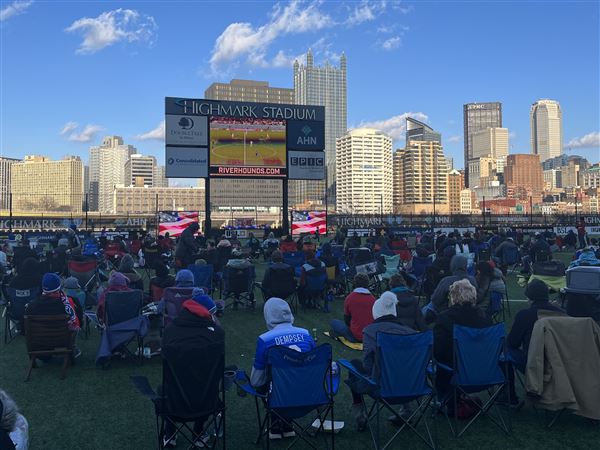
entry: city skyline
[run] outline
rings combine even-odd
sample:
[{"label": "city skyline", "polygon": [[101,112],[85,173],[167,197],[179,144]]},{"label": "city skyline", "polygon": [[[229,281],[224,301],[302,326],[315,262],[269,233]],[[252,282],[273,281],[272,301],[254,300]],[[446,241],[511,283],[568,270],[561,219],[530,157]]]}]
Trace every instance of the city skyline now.
[{"label": "city skyline", "polygon": [[[185,16],[155,3],[69,3],[69,8],[30,2],[16,15],[7,10],[14,2],[2,2],[2,38],[2,98],[0,124],[0,151],[3,156],[22,158],[26,154],[47,154],[55,159],[67,154],[80,155],[86,162],[90,146],[99,145],[104,135],[119,135],[145,155],[155,156],[161,165],[164,161],[164,148],[159,136],[165,95],[199,97],[212,82],[227,82],[235,78],[267,81],[273,86],[293,88],[293,59],[303,62],[305,52],[312,47],[316,63],[338,65],[342,51],[348,58],[348,128],[367,126],[377,128],[394,138],[394,150],[403,147],[406,115],[434,126],[442,135],[445,155],[454,159],[456,168],[463,167],[462,108],[465,103],[492,101],[502,102],[503,124],[510,131],[510,153],[530,153],[529,109],[534,102],[545,97],[560,102],[563,115],[563,144],[566,154],[577,153],[596,163],[600,158],[598,63],[598,4],[594,2],[535,4],[484,4],[463,3],[437,4],[374,2],[345,3],[293,2],[273,6],[263,3],[240,4],[233,13],[227,5],[187,3]],[[546,27],[570,31],[538,35],[532,26],[543,6]],[[199,15],[216,20],[206,20],[201,39],[195,36],[193,22]],[[109,24],[109,33],[100,37],[93,32],[102,24]],[[436,58],[423,58],[424,51],[435,52]],[[510,19],[511,33],[501,31]],[[406,61],[421,61],[411,70]],[[488,49],[501,36],[501,45]],[[189,58],[190,45],[198,57]]]}]

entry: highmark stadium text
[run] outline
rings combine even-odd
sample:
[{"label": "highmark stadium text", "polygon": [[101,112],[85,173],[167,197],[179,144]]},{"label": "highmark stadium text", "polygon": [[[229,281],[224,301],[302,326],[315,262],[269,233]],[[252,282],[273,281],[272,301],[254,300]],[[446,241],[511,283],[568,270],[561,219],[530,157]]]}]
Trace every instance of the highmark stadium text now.
[{"label": "highmark stadium text", "polygon": [[183,114],[236,117],[284,119],[305,120],[314,120],[317,118],[315,109],[298,107],[294,108],[271,106],[264,106],[260,107],[251,105],[238,105],[211,103],[199,103],[194,101],[184,100],[176,103],[183,108]]}]

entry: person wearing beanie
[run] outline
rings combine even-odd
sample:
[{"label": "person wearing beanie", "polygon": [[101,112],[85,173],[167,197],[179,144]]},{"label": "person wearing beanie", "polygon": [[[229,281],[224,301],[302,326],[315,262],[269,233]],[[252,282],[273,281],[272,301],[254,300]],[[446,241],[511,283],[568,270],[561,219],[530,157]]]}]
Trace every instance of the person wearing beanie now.
[{"label": "person wearing beanie", "polygon": [[194,287],[194,275],[190,270],[186,269],[181,269],[177,274],[175,278],[175,287]]},{"label": "person wearing beanie", "polygon": [[129,254],[125,254],[121,259],[119,267],[118,272],[122,273],[129,281],[129,287],[133,289],[137,289],[144,290],[144,284],[141,276],[134,268],[134,262],[133,257]]},{"label": "person wearing beanie", "polygon": [[344,321],[336,319],[332,320],[330,324],[331,329],[330,333],[332,337],[342,336],[354,343],[363,341],[363,329],[373,322],[372,309],[375,299],[368,289],[369,283],[368,275],[360,273],[354,276],[354,290],[348,295],[344,301]]},{"label": "person wearing beanie", "polygon": [[530,303],[529,308],[520,310],[516,315],[511,329],[506,340],[508,350],[514,365],[518,370],[524,372],[526,364],[528,349],[533,329],[536,321],[538,320],[540,311],[548,311],[555,314],[566,314],[563,310],[549,302],[549,289],[545,283],[538,279],[534,279],[526,286],[525,295]]},{"label": "person wearing beanie", "polygon": [[78,331],[80,328],[82,313],[78,314],[78,305],[61,290],[61,280],[59,276],[53,273],[45,273],[42,279],[42,295],[26,305],[25,315],[55,315],[66,314],[68,317],[68,328],[72,331]]},{"label": "person wearing beanie", "polygon": [[[162,356],[167,362],[175,361],[170,367],[187,367],[189,362],[183,359],[187,355],[197,355],[197,360],[194,364],[194,368],[199,373],[190,373],[187,369],[175,373],[175,379],[186,381],[186,377],[191,376],[196,380],[205,373],[208,380],[214,370],[214,361],[222,358],[225,353],[225,332],[218,322],[215,322],[212,315],[207,307],[215,303],[200,289],[194,289],[195,294],[192,298],[183,302],[181,311],[171,324],[165,328],[162,340]],[[164,448],[176,447],[177,430],[171,421],[167,421],[162,438]],[[201,435],[208,416],[204,416],[196,419],[193,426],[194,433]],[[211,392],[216,396],[218,392]],[[204,385],[201,389],[207,389]],[[210,397],[211,393],[206,393]],[[202,441],[198,440],[197,444]]]},{"label": "person wearing beanie", "polygon": [[215,314],[217,310],[217,306],[213,299],[208,295],[204,291],[202,288],[194,288],[192,294],[192,300],[206,308],[211,315]]},{"label": "person wearing beanie", "polygon": [[108,286],[100,295],[98,299],[97,310],[97,316],[99,321],[103,323],[105,318],[104,316],[105,312],[104,308],[106,296],[107,292],[131,291],[129,284],[129,279],[123,274],[119,272],[113,272],[110,277],[108,282]]},{"label": "person wearing beanie", "polygon": [[65,294],[72,299],[77,302],[76,305],[78,304],[82,311],[84,311],[86,306],[86,293],[80,286],[79,282],[77,278],[71,276],[65,279],[62,283],[62,287]]},{"label": "person wearing beanie", "polygon": [[[376,352],[377,347],[376,342],[377,333],[389,333],[403,335],[407,335],[416,333],[416,331],[402,324],[397,318],[397,307],[398,301],[396,295],[390,291],[386,291],[372,304],[372,312],[373,322],[364,328],[363,333],[363,360],[352,360],[353,366],[360,372],[368,377],[372,377],[374,369]],[[364,430],[367,420],[362,403],[362,394],[368,394],[372,388],[362,380],[355,377],[350,374],[347,383],[351,390],[353,401],[351,409],[351,413],[356,423],[357,429],[360,431]]]},{"label": "person wearing beanie", "polygon": [[315,343],[309,331],[303,328],[293,326],[294,318],[289,305],[286,301],[280,298],[272,297],[265,302],[264,309],[264,317],[267,328],[267,331],[258,337],[254,362],[251,373],[250,382],[255,388],[263,388],[268,385],[267,360],[267,353],[268,349],[274,346],[285,346],[301,352],[305,352],[310,351],[315,348]]},{"label": "person wearing beanie", "polygon": [[458,254],[453,256],[450,262],[450,269],[451,275],[442,278],[431,296],[431,303],[424,308],[425,309],[424,314],[427,320],[426,310],[432,310],[435,314],[439,314],[448,309],[449,290],[451,285],[457,281],[467,279],[476,290],[477,288],[477,282],[473,276],[467,274],[467,269],[468,261],[467,257],[462,254]]}]

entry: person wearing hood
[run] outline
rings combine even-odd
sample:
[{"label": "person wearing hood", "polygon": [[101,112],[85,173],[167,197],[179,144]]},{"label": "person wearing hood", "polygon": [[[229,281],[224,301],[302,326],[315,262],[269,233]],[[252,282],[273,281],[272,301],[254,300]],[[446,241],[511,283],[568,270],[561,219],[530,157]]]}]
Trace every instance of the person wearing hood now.
[{"label": "person wearing hood", "polygon": [[144,284],[142,278],[138,272],[134,268],[134,264],[133,257],[129,254],[125,254],[121,259],[118,271],[128,278],[129,282],[129,287],[133,289],[137,289],[144,290]]},{"label": "person wearing hood", "polygon": [[341,336],[354,343],[363,341],[363,332],[364,328],[373,322],[372,309],[375,299],[368,289],[369,283],[369,277],[365,274],[360,273],[354,276],[354,290],[348,295],[344,301],[344,321],[336,319],[332,320],[330,324],[331,329],[330,334],[333,337]]},{"label": "person wearing hood", "polygon": [[409,290],[403,277],[399,274],[396,274],[391,277],[389,282],[390,290],[397,298],[396,315],[398,322],[416,331],[426,331],[428,328],[422,314],[418,299],[414,296],[413,292]]},{"label": "person wearing hood", "polygon": [[97,317],[100,322],[104,323],[105,316],[105,304],[106,294],[109,292],[116,292],[129,291],[133,290],[129,288],[129,280],[126,276],[119,272],[113,272],[110,277],[108,283],[108,287],[99,295],[97,309]]},{"label": "person wearing hood", "polygon": [[457,281],[467,279],[476,290],[477,288],[477,283],[474,277],[467,274],[467,268],[468,260],[466,256],[460,254],[453,256],[450,262],[450,271],[452,275],[447,276],[441,279],[434,291],[431,297],[431,303],[435,314],[439,314],[447,309],[448,309],[449,291],[451,285]]},{"label": "person wearing hood", "polygon": [[272,297],[264,304],[264,316],[267,328],[267,331],[258,337],[254,362],[251,373],[250,380],[251,385],[257,388],[263,388],[267,386],[269,381],[267,370],[267,353],[269,349],[274,346],[285,346],[300,352],[307,352],[313,350],[316,346],[314,341],[308,330],[298,327],[293,326],[294,318],[289,305],[285,300],[276,297]]},{"label": "person wearing hood", "polygon": [[[217,357],[225,354],[225,332],[219,323],[215,321],[213,316],[216,306],[212,299],[201,289],[195,289],[192,298],[184,301],[180,312],[170,325],[165,328],[162,343],[163,349],[176,348],[180,350],[171,356],[176,358],[178,354],[187,354],[191,353],[199,355],[203,353],[207,355],[206,361],[214,361],[214,353],[218,353]],[[171,422],[167,421],[163,436],[163,447],[171,448],[176,446],[177,431]],[[193,430],[197,435],[201,434],[208,416],[195,419]],[[214,369],[205,362],[200,368],[205,368],[207,375]],[[185,379],[187,373],[175,373],[176,379]],[[203,447],[203,435],[196,442],[196,447]],[[166,358],[171,357],[167,353]]]},{"label": "person wearing hood", "polygon": [[595,250],[590,247],[585,247],[581,252],[578,258],[570,263],[569,269],[574,267],[583,266],[600,266],[600,260],[596,257]]},{"label": "person wearing hood", "polygon": [[199,222],[193,222],[181,233],[175,251],[175,256],[179,261],[180,267],[185,268],[194,263],[196,253],[197,253],[200,247],[194,236],[198,231],[200,227]]},{"label": "person wearing hood", "polygon": [[22,290],[41,287],[42,275],[39,262],[34,257],[27,257],[21,264],[16,276],[10,281],[9,286],[11,288]]},{"label": "person wearing hood", "polygon": [[[363,360],[352,360],[353,366],[361,373],[368,377],[372,377],[374,374],[377,345],[376,337],[378,333],[386,333],[404,335],[414,334],[415,330],[408,327],[401,323],[397,317],[397,313],[398,299],[394,293],[387,291],[382,294],[372,305],[371,311],[373,322],[364,328],[363,335]],[[353,401],[351,412],[359,431],[364,430],[367,423],[367,419],[362,404],[362,394],[366,394],[370,392],[370,386],[362,380],[355,377],[350,374],[347,383],[351,390]]]}]

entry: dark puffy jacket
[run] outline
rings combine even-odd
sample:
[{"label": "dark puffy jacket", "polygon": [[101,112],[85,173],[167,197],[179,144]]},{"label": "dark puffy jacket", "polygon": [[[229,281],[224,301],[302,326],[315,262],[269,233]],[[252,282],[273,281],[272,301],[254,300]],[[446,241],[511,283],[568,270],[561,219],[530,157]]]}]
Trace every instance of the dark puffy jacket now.
[{"label": "dark puffy jacket", "polygon": [[363,367],[366,374],[372,375],[376,350],[376,336],[378,332],[391,333],[405,335],[414,334],[415,331],[399,322],[395,316],[389,315],[379,318],[363,329]]},{"label": "dark puffy jacket", "polygon": [[448,308],[448,295],[450,286],[457,281],[467,278],[476,289],[477,287],[477,283],[474,277],[467,274],[467,266],[468,262],[467,257],[461,254],[459,254],[452,257],[450,264],[450,270],[452,275],[445,277],[440,281],[432,295],[431,300],[437,314],[441,313]]},{"label": "dark puffy jacket", "polygon": [[198,231],[199,227],[197,223],[191,223],[182,233],[179,238],[175,252],[175,256],[183,261],[185,267],[189,264],[193,263],[193,258],[199,248],[199,245],[194,236],[194,234]]},{"label": "dark puffy jacket", "polygon": [[390,290],[397,295],[398,302],[396,306],[397,316],[397,321],[410,328],[417,331],[424,331],[428,329],[419,306],[418,300],[411,291],[406,288],[401,286]]}]

